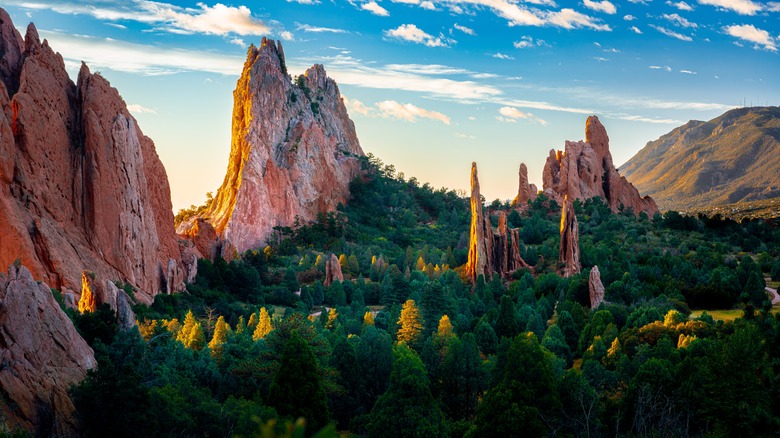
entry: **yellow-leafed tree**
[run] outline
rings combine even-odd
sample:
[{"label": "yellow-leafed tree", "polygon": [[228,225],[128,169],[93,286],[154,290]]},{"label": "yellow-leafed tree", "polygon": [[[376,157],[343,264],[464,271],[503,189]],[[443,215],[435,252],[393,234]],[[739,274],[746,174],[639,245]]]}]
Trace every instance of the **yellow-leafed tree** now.
[{"label": "yellow-leafed tree", "polygon": [[186,348],[190,348],[198,350],[204,347],[205,340],[205,336],[201,325],[195,318],[191,310],[186,314],[184,323],[176,339],[183,343]]},{"label": "yellow-leafed tree", "polygon": [[453,330],[453,326],[448,315],[443,315],[440,319],[437,330],[437,334],[440,338],[444,339],[452,337],[454,333]]},{"label": "yellow-leafed tree", "polygon": [[337,322],[338,314],[335,308],[331,308],[328,312],[328,318],[326,323],[325,328],[331,329],[335,328],[335,326]]},{"label": "yellow-leafed tree", "polygon": [[227,340],[227,336],[230,331],[230,326],[226,322],[223,316],[219,316],[218,320],[217,320],[212,338],[208,345],[213,355],[217,355],[221,353],[223,345]]},{"label": "yellow-leafed tree", "polygon": [[247,325],[247,330],[251,332],[253,332],[256,328],[259,321],[258,314],[259,313],[255,312],[250,315]]},{"label": "yellow-leafed tree", "polygon": [[374,319],[372,313],[369,311],[367,311],[364,316],[363,323],[364,326],[373,326],[374,324]]},{"label": "yellow-leafed tree", "polygon": [[257,341],[258,340],[263,338],[269,334],[273,329],[270,316],[265,308],[261,308],[260,313],[259,320],[257,324],[256,328],[253,334],[253,340]]},{"label": "yellow-leafed tree", "polygon": [[405,302],[402,309],[398,323],[400,327],[397,334],[397,340],[400,342],[412,343],[416,341],[423,327],[422,322],[422,318],[414,300],[409,299]]}]

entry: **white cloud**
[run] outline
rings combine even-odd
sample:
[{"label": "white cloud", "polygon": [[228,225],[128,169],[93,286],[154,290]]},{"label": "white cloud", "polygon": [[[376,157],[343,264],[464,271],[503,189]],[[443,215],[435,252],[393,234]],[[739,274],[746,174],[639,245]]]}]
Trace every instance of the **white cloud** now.
[{"label": "white cloud", "polygon": [[291,32],[287,31],[282,31],[280,34],[281,39],[285,40],[286,41],[290,41],[294,40],[294,36]]},{"label": "white cloud", "polygon": [[611,31],[610,25],[604,24],[600,24],[599,21],[591,17],[567,8],[565,8],[557,12],[552,12],[547,15],[547,20],[550,24],[567,29],[582,28],[590,28],[594,30],[605,31]]},{"label": "white cloud", "polygon": [[312,33],[349,33],[347,30],[335,28],[321,27],[317,26],[313,26],[306,24],[298,24],[297,29],[305,32]]},{"label": "white cloud", "polygon": [[528,36],[523,36],[520,41],[513,42],[514,47],[520,49],[528,48],[536,46],[550,46],[543,40],[537,40],[535,41],[532,37]]},{"label": "white cloud", "polygon": [[443,36],[435,37],[423,31],[413,24],[404,24],[395,29],[387,30],[384,32],[386,36],[420,44],[423,44],[429,47],[449,47],[454,41]]},{"label": "white cloud", "polygon": [[491,55],[492,57],[504,60],[514,60],[515,58],[509,55],[498,52],[496,53]]},{"label": "white cloud", "polygon": [[583,0],[583,5],[587,8],[592,10],[597,11],[603,12],[607,14],[616,14],[616,8],[613,3],[607,0],[598,1],[588,0]]},{"label": "white cloud", "polygon": [[349,113],[355,114],[359,114],[365,116],[370,116],[370,109],[360,101],[356,99],[349,99],[346,95],[342,95],[342,99]]},{"label": "white cloud", "polygon": [[246,47],[246,44],[244,40],[240,38],[236,37],[229,39],[229,42],[243,48]]},{"label": "white cloud", "polygon": [[474,30],[468,27],[460,25],[456,23],[455,23],[453,27],[458,30],[466,34],[473,36],[477,35],[476,34]]},{"label": "white cloud", "polygon": [[669,1],[667,1],[666,4],[674,7],[682,11],[693,11],[694,8],[690,5],[684,1],[675,2]]},{"label": "white cloud", "polygon": [[403,104],[393,100],[386,100],[376,104],[379,111],[379,116],[385,118],[394,118],[411,122],[416,122],[417,118],[425,118],[442,122],[448,126],[450,123],[450,118],[442,113],[421,108],[409,103]]},{"label": "white cloud", "polygon": [[179,49],[131,43],[110,39],[104,39],[72,35],[52,31],[38,30],[42,37],[47,39],[62,55],[68,65],[77,69],[83,59],[93,69],[108,69],[145,75],[171,74],[186,71],[196,71],[239,76],[244,62],[243,56],[234,56],[211,52]]},{"label": "white cloud", "polygon": [[406,73],[428,75],[444,75],[467,74],[474,74],[471,71],[460,68],[437,64],[389,64],[384,67],[389,70]]},{"label": "white cloud", "polygon": [[762,5],[749,0],[698,0],[699,4],[714,6],[721,9],[730,10],[742,15],[754,15],[763,9]]},{"label": "white cloud", "polygon": [[308,4],[306,5],[318,4],[320,3],[319,0],[287,0],[287,2],[293,2],[301,4]]},{"label": "white cloud", "polygon": [[697,72],[689,70],[688,70],[682,69],[684,70],[680,70],[680,73],[692,75],[697,75]]},{"label": "white cloud", "polygon": [[634,26],[633,26],[629,29],[631,30],[637,34],[643,34],[643,33],[638,27]]},{"label": "white cloud", "polygon": [[687,28],[691,28],[695,29],[699,26],[695,23],[691,22],[686,19],[675,13],[676,14],[663,14],[662,17],[663,18],[680,27]]},{"label": "white cloud", "polygon": [[465,139],[469,139],[471,140],[476,139],[476,136],[462,133],[461,132],[457,132],[453,134],[455,137]]},{"label": "white cloud", "polygon": [[368,2],[361,5],[360,9],[368,11],[375,15],[382,16],[389,16],[389,12],[384,8],[377,3],[377,2],[373,0]]},{"label": "white cloud", "polygon": [[140,114],[148,113],[149,114],[157,114],[157,111],[151,108],[146,107],[139,104],[130,104],[126,106],[128,107],[127,108],[131,113]]},{"label": "white cloud", "polygon": [[678,33],[671,30],[663,27],[650,24],[650,26],[658,31],[663,34],[680,40],[689,42],[693,40],[691,37]]},{"label": "white cloud", "polygon": [[667,72],[671,72],[672,71],[671,67],[667,66],[664,66],[653,65],[649,66],[650,69],[659,70],[663,70]]},{"label": "white cloud", "polygon": [[769,2],[765,5],[767,6],[767,10],[771,12],[780,12],[780,2]]},{"label": "white cloud", "polygon": [[518,120],[526,120],[544,125],[548,125],[546,121],[536,116],[531,113],[527,113],[520,110],[514,107],[504,106],[499,109],[499,113],[500,115],[497,119],[504,122],[514,122]]},{"label": "white cloud", "polygon": [[593,59],[600,62],[605,62],[610,60],[608,58],[600,57],[593,57]]},{"label": "white cloud", "polygon": [[632,15],[626,15],[622,18],[626,21],[630,21],[637,20],[635,19],[637,18]]},{"label": "white cloud", "polygon": [[732,25],[730,26],[726,26],[724,29],[727,34],[748,42],[755,43],[754,47],[759,48],[761,47],[766,50],[776,52],[777,50],[778,41],[770,35],[767,31],[757,28],[752,25]]}]

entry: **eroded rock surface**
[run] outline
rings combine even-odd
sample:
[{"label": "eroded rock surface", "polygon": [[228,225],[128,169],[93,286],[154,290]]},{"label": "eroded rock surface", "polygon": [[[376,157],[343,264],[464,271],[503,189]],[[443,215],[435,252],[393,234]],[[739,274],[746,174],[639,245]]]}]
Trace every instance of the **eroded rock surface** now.
[{"label": "eroded rock surface", "polygon": [[343,282],[344,278],[342,270],[338,258],[335,254],[331,254],[331,256],[326,262],[326,273],[324,283],[325,286],[329,286],[335,281]]},{"label": "eroded rock surface", "polygon": [[589,292],[591,307],[591,309],[596,309],[604,301],[605,291],[602,281],[601,282],[600,272],[597,266],[594,266],[591,270],[589,276]]},{"label": "eroded rock surface", "polygon": [[516,206],[524,206],[531,200],[535,199],[537,197],[538,189],[536,185],[529,183],[527,167],[524,162],[520,164],[519,171],[519,184],[518,193],[512,204]]},{"label": "eroded rock surface", "polygon": [[564,277],[569,277],[581,272],[578,222],[575,213],[573,205],[571,200],[565,197],[563,203],[562,213],[560,227],[559,263],[562,265],[561,272]]}]

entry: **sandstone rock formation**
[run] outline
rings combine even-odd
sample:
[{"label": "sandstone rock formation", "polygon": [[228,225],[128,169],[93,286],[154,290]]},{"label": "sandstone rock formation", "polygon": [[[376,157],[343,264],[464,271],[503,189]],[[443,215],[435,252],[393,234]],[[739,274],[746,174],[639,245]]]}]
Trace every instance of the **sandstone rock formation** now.
[{"label": "sandstone rock formation", "polygon": [[535,199],[537,197],[538,189],[535,184],[529,184],[527,166],[522,162],[519,169],[519,184],[518,193],[515,199],[513,200],[512,205],[517,206],[524,206],[531,200]]},{"label": "sandstone rock formation", "polygon": [[591,309],[597,309],[604,300],[605,290],[600,277],[600,272],[597,266],[595,266],[590,270],[589,281],[589,292],[591,307]]},{"label": "sandstone rock formation", "polygon": [[581,271],[578,223],[572,202],[568,197],[564,197],[560,227],[559,263],[562,265],[561,272],[564,277],[568,277],[576,274]]},{"label": "sandstone rock formation", "polygon": [[69,386],[84,379],[87,371],[96,365],[93,351],[77,333],[71,321],[60,308],[46,283],[37,283],[28,269],[23,266],[11,266],[7,275],[0,274],[0,356],[0,390],[4,400],[0,405],[0,416],[10,428],[22,427],[38,436],[76,436],[76,423],[73,417],[74,407],[67,393]]},{"label": "sandstone rock formation", "polygon": [[326,273],[324,283],[325,286],[329,286],[335,281],[343,282],[344,278],[340,264],[338,258],[335,254],[332,254],[330,258],[326,262],[325,269],[326,267]]},{"label": "sandstone rock formation", "polygon": [[636,188],[623,177],[619,175],[613,163],[609,147],[609,139],[605,129],[596,116],[589,116],[586,123],[586,141],[572,142],[566,140],[564,152],[551,150],[543,171],[543,189],[545,194],[560,203],[567,195],[570,200],[579,199],[584,200],[596,197],[602,197],[614,212],[618,212],[621,206],[630,208],[637,214],[644,212],[650,216],[658,212],[658,207],[650,196],[641,197]]},{"label": "sandstone rock formation", "polygon": [[[36,28],[31,23],[23,40],[5,11],[0,11],[0,163],[0,264],[7,265],[18,259],[39,279],[58,289],[81,290],[81,271],[93,271],[99,280],[120,280],[132,284],[139,292],[136,297],[147,304],[159,290],[184,290],[184,272],[174,229],[168,180],[151,140],[144,136],[117,91],[100,74],[91,74],[86,65],[82,65],[76,85],[69,79],[62,57],[50,48],[47,41],[40,42]],[[174,275],[167,275],[172,262]]]},{"label": "sandstone rock formation", "polygon": [[487,280],[495,273],[505,277],[520,268],[531,268],[520,256],[520,241],[518,228],[508,229],[505,211],[499,212],[498,229],[494,234],[489,217],[483,213],[483,208],[476,163],[472,163],[471,178],[471,208],[472,214],[468,258],[466,270],[469,279],[473,284],[480,274]]},{"label": "sandstone rock formation", "polygon": [[251,47],[234,93],[231,151],[226,176],[207,214],[209,221],[221,238],[231,243],[239,253],[260,247],[267,241],[275,226],[291,226],[298,217],[302,222],[314,221],[319,213],[331,211],[347,200],[350,180],[359,174],[362,151],[352,122],[349,118],[336,83],[327,76],[322,65],[314,65],[294,82],[288,76],[282,44],[263,38],[260,47]]}]

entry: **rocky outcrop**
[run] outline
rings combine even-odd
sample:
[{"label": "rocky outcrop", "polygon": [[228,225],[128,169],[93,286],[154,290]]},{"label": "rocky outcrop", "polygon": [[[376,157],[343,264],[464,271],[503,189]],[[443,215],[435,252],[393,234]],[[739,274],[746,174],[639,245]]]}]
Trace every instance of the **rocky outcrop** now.
[{"label": "rocky outcrop", "polygon": [[275,226],[291,226],[298,220],[303,222],[314,221],[319,213],[331,211],[348,199],[349,183],[360,171],[359,157],[364,155],[335,82],[327,76],[322,65],[314,65],[293,82],[288,74],[282,44],[263,38],[260,47],[251,46],[234,94],[231,150],[226,176],[206,216],[219,236],[233,245],[238,253],[257,248],[266,243]]},{"label": "rocky outcrop", "polygon": [[503,211],[499,211],[497,232],[493,231],[489,216],[484,214],[476,163],[472,163],[471,178],[471,208],[472,212],[468,258],[466,269],[467,276],[473,284],[480,274],[487,280],[496,272],[505,278],[514,271],[521,268],[531,268],[520,256],[520,241],[518,228],[508,229],[506,215]]},{"label": "rocky outcrop", "polygon": [[637,214],[644,212],[650,216],[658,212],[658,207],[650,196],[641,197],[637,189],[623,177],[619,175],[613,163],[609,147],[609,139],[605,129],[596,116],[589,116],[586,123],[586,140],[577,142],[565,141],[565,152],[551,150],[543,171],[543,189],[545,194],[560,203],[567,195],[570,200],[579,199],[584,200],[596,197],[602,197],[613,211],[617,212],[622,207],[631,209]]},{"label": "rocky outcrop", "polygon": [[340,264],[338,258],[335,254],[331,254],[331,257],[327,260],[325,265],[326,273],[324,283],[325,286],[329,286],[335,281],[343,282],[344,278]]},{"label": "rocky outcrop", "polygon": [[[168,179],[151,140],[144,136],[119,94],[103,77],[82,65],[76,85],[69,79],[62,57],[50,48],[47,41],[40,42],[36,28],[31,23],[23,40],[3,10],[0,14],[0,187],[0,264],[8,265],[18,259],[29,268],[33,276],[60,290],[81,290],[81,273],[86,270],[94,272],[98,281],[119,280],[132,284],[138,291],[136,298],[147,304],[158,291],[184,290],[184,273],[174,228]],[[170,260],[176,275],[168,275]]]},{"label": "rocky outcrop", "polygon": [[591,309],[595,309],[599,307],[604,300],[605,290],[601,280],[600,273],[598,267],[594,266],[591,270],[589,276],[589,292],[591,307]]},{"label": "rocky outcrop", "polygon": [[513,200],[512,205],[517,206],[524,206],[531,200],[535,199],[537,197],[538,189],[536,184],[529,184],[527,166],[522,162],[519,169],[519,184],[518,193],[515,199]]},{"label": "rocky outcrop", "polygon": [[71,321],[60,308],[46,283],[37,283],[28,269],[23,266],[11,266],[7,276],[0,273],[0,360],[0,393],[4,397],[0,407],[0,415],[10,428],[22,427],[38,436],[77,436],[73,404],[67,392],[71,385],[81,381],[96,364],[93,351],[77,333]]},{"label": "rocky outcrop", "polygon": [[561,272],[564,277],[569,277],[581,272],[578,223],[572,201],[564,196],[560,228],[559,264],[562,264]]}]

